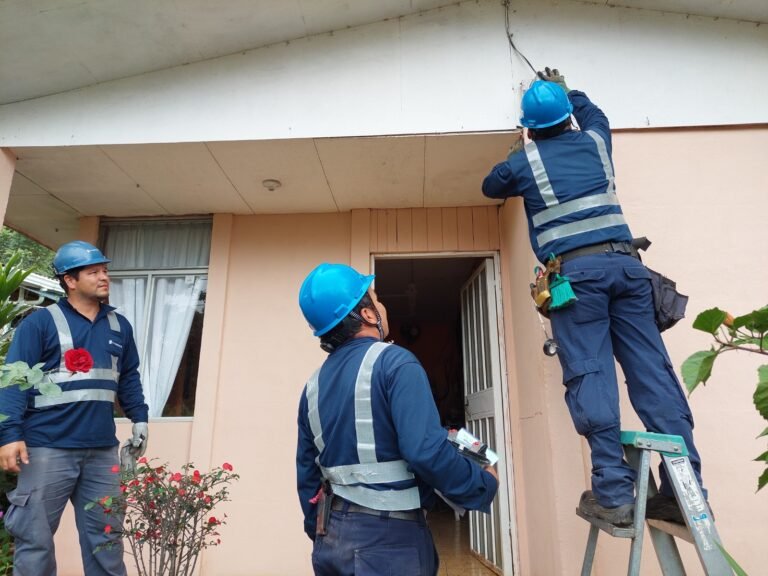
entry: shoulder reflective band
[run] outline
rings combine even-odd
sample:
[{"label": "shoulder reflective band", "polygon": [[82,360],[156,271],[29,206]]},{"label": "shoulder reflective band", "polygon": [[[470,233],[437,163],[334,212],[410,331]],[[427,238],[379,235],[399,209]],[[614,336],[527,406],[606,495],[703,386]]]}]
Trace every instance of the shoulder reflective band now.
[{"label": "shoulder reflective band", "polygon": [[529,142],[524,149],[536,183],[542,198],[547,207],[550,207],[558,204],[558,200],[554,193],[537,146],[534,142]]},{"label": "shoulder reflective band", "polygon": [[333,490],[335,494],[351,502],[377,510],[388,511],[408,510],[419,509],[421,505],[420,495],[417,487],[413,487],[403,490],[377,490],[369,488],[364,485],[350,486],[340,486],[334,485]]},{"label": "shoulder reflective band", "polygon": [[608,180],[607,193],[615,193],[615,181],[614,174],[610,159],[608,155],[606,144],[602,136],[596,132],[591,130],[587,130],[586,133],[595,141],[603,167],[606,178]]},{"label": "shoulder reflective band", "polygon": [[568,215],[590,208],[613,205],[619,205],[618,197],[613,193],[602,193],[575,199],[544,210],[533,216],[532,219],[534,226],[538,226]]},{"label": "shoulder reflective band", "polygon": [[379,356],[389,344],[378,342],[370,347],[365,356],[358,373],[355,388],[355,424],[357,440],[357,447],[358,457],[361,464],[377,462],[372,414],[371,391],[371,385],[373,366]]},{"label": "shoulder reflective band", "polygon": [[110,327],[110,329],[117,332],[120,332],[120,325],[117,316],[114,311],[110,311],[107,313],[107,317]]},{"label": "shoulder reflective band", "polygon": [[74,348],[73,343],[72,334],[65,316],[64,315],[58,304],[53,304],[45,308],[48,310],[52,317],[58,333],[58,337],[60,345],[62,357],[63,357],[64,353]]},{"label": "shoulder reflective band", "polygon": [[39,408],[72,403],[86,401],[101,401],[113,403],[116,395],[114,391],[101,389],[85,389],[81,390],[75,390],[65,391],[61,394],[56,396],[35,396],[34,399],[35,408]]},{"label": "shoulder reflective band", "polygon": [[537,235],[537,242],[540,248],[549,242],[562,238],[613,226],[627,225],[623,214],[610,214],[610,215],[595,217],[555,227],[548,230]]},{"label": "shoulder reflective band", "polygon": [[[319,454],[324,450],[324,442],[322,436],[322,428],[319,415],[318,402],[318,378],[320,369],[317,369],[309,379],[306,386],[306,391],[308,406],[308,416],[310,427],[314,437],[314,442]],[[319,463],[319,459],[315,460]]]},{"label": "shoulder reflective band", "polygon": [[414,474],[408,470],[408,464],[403,460],[387,461],[368,464],[359,464],[339,466],[328,468],[321,467],[324,477],[333,483],[339,485],[366,484],[376,484],[396,482],[414,479]]}]

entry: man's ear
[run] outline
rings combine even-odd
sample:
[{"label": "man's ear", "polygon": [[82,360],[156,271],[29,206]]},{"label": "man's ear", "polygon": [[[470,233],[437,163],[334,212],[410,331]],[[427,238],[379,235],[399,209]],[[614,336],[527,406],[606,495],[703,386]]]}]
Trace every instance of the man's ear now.
[{"label": "man's ear", "polygon": [[365,321],[369,323],[374,325],[377,323],[378,319],[375,312],[372,308],[368,307],[361,308],[360,314]]},{"label": "man's ear", "polygon": [[71,290],[75,287],[76,283],[76,279],[72,276],[68,274],[63,275],[63,279],[69,290]]}]

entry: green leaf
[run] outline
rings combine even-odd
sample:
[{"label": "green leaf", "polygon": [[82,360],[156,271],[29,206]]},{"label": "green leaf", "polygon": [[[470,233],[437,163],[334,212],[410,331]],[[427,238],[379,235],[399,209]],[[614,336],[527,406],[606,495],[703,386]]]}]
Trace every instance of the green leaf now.
[{"label": "green leaf", "polygon": [[688,357],[683,363],[681,369],[684,381],[688,390],[689,394],[697,387],[699,383],[705,383],[710,377],[714,361],[719,353],[713,350],[707,351],[699,351]]},{"label": "green leaf", "polygon": [[709,333],[714,335],[725,320],[728,313],[718,308],[713,308],[708,310],[701,312],[697,317],[693,323],[693,328]]},{"label": "green leaf", "polygon": [[42,395],[49,396],[58,396],[62,395],[62,391],[60,387],[56,384],[48,380],[45,380],[40,383],[39,388]]},{"label": "green leaf", "polygon": [[759,310],[756,310],[748,314],[735,318],[733,324],[734,329],[745,327],[750,330],[761,333],[768,331],[768,307],[765,307]]},{"label": "green leaf", "polygon": [[717,544],[719,549],[734,572],[736,576],[748,576],[744,569],[740,567],[733,557],[726,551],[722,545],[718,542]]},{"label": "green leaf", "polygon": [[768,464],[768,451],[765,452],[753,460],[758,461],[766,461]]},{"label": "green leaf", "polygon": [[85,510],[87,511],[92,509],[97,504],[94,502],[88,502],[84,507]]},{"label": "green leaf", "polygon": [[8,416],[1,414],[0,415],[0,422],[2,422],[8,418]]},{"label": "green leaf", "polygon": [[768,435],[768,427],[757,437],[758,438]]},{"label": "green leaf", "polygon": [[760,477],[758,481],[758,486],[757,491],[761,490],[767,483],[768,485],[768,466],[764,471]]},{"label": "green leaf", "polygon": [[768,420],[768,365],[763,365],[758,368],[758,384],[753,397],[753,401],[758,412],[762,415],[764,419]]}]

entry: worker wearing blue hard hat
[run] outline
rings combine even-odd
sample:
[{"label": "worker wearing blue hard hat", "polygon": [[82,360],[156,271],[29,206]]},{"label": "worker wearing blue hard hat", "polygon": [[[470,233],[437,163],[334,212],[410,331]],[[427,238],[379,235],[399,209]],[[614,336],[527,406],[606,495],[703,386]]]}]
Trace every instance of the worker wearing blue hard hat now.
[{"label": "worker wearing blue hard hat", "polygon": [[117,517],[107,518],[100,507],[86,508],[87,504],[120,494],[120,475],[115,473],[118,462],[118,441],[115,434],[114,405],[116,399],[133,424],[133,436],[126,449],[138,458],[146,449],[148,437],[148,408],[145,402],[139,372],[139,357],[129,321],[105,303],[109,295],[108,260],[97,247],[82,241],[72,241],[60,247],[53,260],[54,271],[67,295],[58,302],[28,315],[16,329],[5,361],[41,365],[49,381],[58,385],[62,393],[55,395],[44,395],[35,387],[24,390],[14,387],[0,389],[0,412],[8,417],[0,423],[0,468],[18,474],[17,487],[7,494],[10,506],[4,519],[6,529],[14,538],[14,574],[52,575],[56,573],[54,535],[67,502],[71,500],[77,522],[85,576],[122,576],[126,574],[121,536],[121,520]]},{"label": "worker wearing blue hard hat", "polygon": [[[615,190],[611,133],[607,117],[582,91],[570,90],[558,70],[546,68],[523,95],[521,124],[528,130],[528,143],[520,133],[514,141],[506,160],[496,165],[481,184],[484,195],[493,198],[523,197],[531,245],[542,265],[531,288],[537,307],[549,315],[563,373],[566,402],[576,429],[590,443],[592,463],[592,489],[584,492],[579,507],[585,513],[620,526],[633,523],[635,471],[626,463],[620,441],[619,393],[614,358],[622,365],[632,405],[648,431],[683,436],[697,480],[701,483],[701,461],[693,441],[693,419],[659,331],[666,327],[655,315],[651,272],[642,264]],[[661,469],[660,493],[647,502],[647,517],[684,522],[665,471]],[[573,127],[572,113],[581,129]],[[549,286],[543,279],[554,278]]]},{"label": "worker wearing blue hard hat", "polygon": [[309,379],[301,395],[298,412],[297,485],[306,534],[314,541],[312,562],[316,576],[359,573],[362,566],[374,567],[377,573],[434,576],[440,564],[424,514],[435,504],[436,490],[459,506],[488,512],[499,485],[494,468],[483,468],[459,455],[448,441],[446,430],[442,428],[425,371],[412,353],[396,345],[384,342],[389,330],[386,310],[372,286],[374,276],[361,274],[347,265],[323,263],[310,272],[300,287],[299,302],[303,315],[329,357]]}]

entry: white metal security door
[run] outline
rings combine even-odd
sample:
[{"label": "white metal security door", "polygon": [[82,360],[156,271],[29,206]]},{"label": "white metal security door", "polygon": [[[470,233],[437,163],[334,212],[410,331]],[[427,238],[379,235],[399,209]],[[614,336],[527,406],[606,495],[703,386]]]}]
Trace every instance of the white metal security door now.
[{"label": "white metal security door", "polygon": [[503,407],[501,388],[501,368],[498,330],[496,276],[493,258],[487,258],[476,270],[461,290],[463,371],[467,429],[499,454],[500,460],[497,466],[500,482],[498,495],[494,501],[490,515],[470,511],[470,543],[472,551],[486,563],[505,576],[513,575],[511,547],[509,495],[507,488],[504,425],[505,411]]}]

